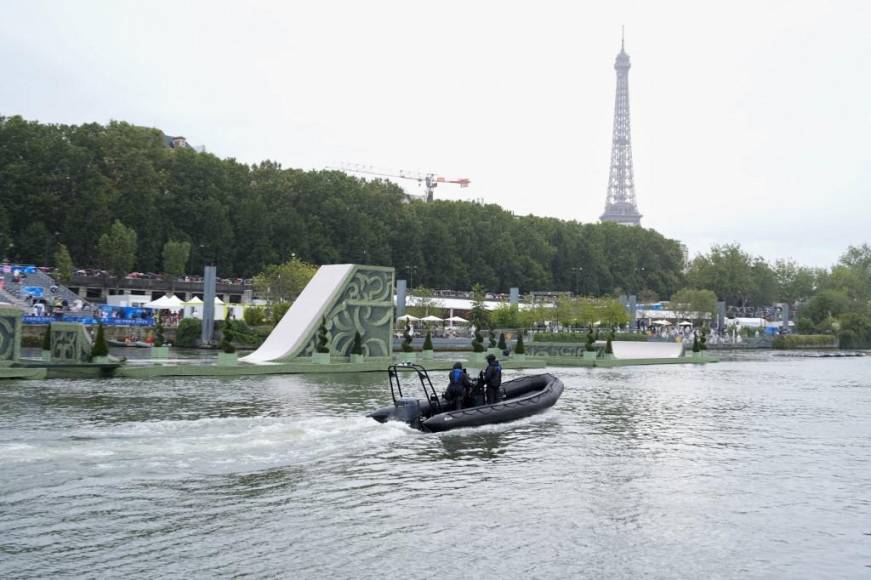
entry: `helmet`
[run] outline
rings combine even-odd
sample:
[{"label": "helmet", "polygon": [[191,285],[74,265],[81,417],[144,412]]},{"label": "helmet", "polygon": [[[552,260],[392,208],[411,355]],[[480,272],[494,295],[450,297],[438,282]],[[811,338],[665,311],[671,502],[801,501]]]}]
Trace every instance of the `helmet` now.
[{"label": "helmet", "polygon": [[491,353],[486,356],[486,360],[488,361],[492,361],[496,360],[496,356],[495,355]]}]

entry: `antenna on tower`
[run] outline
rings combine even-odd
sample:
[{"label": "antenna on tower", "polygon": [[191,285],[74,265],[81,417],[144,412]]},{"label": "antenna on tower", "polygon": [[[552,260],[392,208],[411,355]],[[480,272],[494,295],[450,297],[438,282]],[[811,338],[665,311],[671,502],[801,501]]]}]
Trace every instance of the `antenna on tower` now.
[{"label": "antenna on tower", "polygon": [[624,51],[624,46],[625,30],[625,26],[621,24],[621,51]]}]

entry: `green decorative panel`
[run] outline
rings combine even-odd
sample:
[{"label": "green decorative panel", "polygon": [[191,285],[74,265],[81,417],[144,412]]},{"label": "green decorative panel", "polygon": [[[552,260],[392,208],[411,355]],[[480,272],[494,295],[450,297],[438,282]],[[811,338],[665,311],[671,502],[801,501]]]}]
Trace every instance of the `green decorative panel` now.
[{"label": "green decorative panel", "polygon": [[51,361],[65,363],[86,363],[90,361],[92,341],[84,325],[77,323],[54,322],[51,326]]},{"label": "green decorative panel", "polygon": [[[393,300],[394,272],[393,268],[366,266],[354,266],[354,269],[334,301],[327,306],[326,323],[331,353],[337,356],[349,356],[352,346],[355,332],[360,332],[364,355],[371,357],[389,357],[392,353],[392,339],[391,332],[393,325],[394,307]],[[317,327],[298,356],[303,357],[310,357],[315,350]]]},{"label": "green decorative panel", "polygon": [[18,360],[20,356],[20,350],[22,327],[22,312],[16,309],[10,308],[0,308],[0,366],[7,366]]},{"label": "green decorative panel", "polygon": [[585,347],[583,343],[538,343],[532,342],[525,346],[527,355],[534,358],[551,357],[571,357],[582,358]]}]

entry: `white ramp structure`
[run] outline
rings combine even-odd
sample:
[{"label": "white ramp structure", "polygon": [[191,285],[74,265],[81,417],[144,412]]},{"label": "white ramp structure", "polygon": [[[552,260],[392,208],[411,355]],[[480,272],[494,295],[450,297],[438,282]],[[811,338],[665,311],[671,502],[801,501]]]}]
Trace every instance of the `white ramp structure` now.
[{"label": "white ramp structure", "polygon": [[315,349],[316,333],[325,318],[331,356],[342,357],[349,355],[356,331],[361,334],[364,354],[371,357],[389,357],[392,352],[393,301],[394,269],[385,267],[342,264],[319,267],[317,272],[272,332],[255,352],[240,359],[243,362],[257,364],[287,362],[311,356]]},{"label": "white ramp structure", "polygon": [[612,350],[616,359],[647,359],[670,358],[678,358],[683,356],[684,351],[684,347],[682,343],[670,342],[651,342],[617,341],[612,341]]}]

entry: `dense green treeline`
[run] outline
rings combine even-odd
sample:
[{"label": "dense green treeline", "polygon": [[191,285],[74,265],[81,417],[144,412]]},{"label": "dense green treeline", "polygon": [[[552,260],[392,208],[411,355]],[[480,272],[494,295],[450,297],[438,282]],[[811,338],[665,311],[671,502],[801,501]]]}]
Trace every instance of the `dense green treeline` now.
[{"label": "dense green treeline", "polygon": [[162,251],[167,241],[190,243],[189,272],[199,272],[206,261],[216,261],[220,276],[251,276],[294,255],[314,264],[356,262],[395,266],[400,276],[413,278],[414,286],[467,289],[477,282],[490,290],[505,291],[515,284],[525,290],[569,290],[595,296],[620,290],[648,291],[667,298],[682,285],[682,257],[678,244],[652,230],[515,215],[497,206],[455,201],[405,202],[402,190],[389,182],[360,180],[338,172],[287,170],[270,161],[251,166],[184,148],[170,149],[160,131],[118,122],[75,126],[42,124],[17,117],[0,117],[0,254],[17,261],[52,264],[58,243],[65,244],[77,267],[101,266],[100,240],[118,220],[136,233],[135,271],[163,271]]}]

